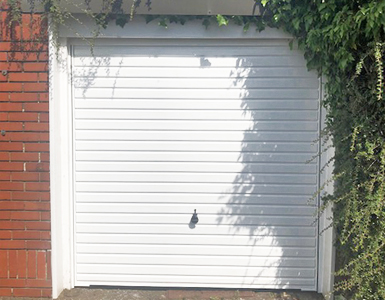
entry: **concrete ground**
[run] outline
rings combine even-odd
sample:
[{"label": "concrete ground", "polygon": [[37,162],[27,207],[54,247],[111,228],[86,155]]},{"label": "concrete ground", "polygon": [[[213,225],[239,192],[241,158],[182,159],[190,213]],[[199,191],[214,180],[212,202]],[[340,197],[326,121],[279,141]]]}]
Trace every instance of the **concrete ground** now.
[{"label": "concrete ground", "polygon": [[[104,289],[82,288],[75,288],[75,289],[63,291],[57,300],[323,300],[322,295],[312,292],[288,291],[259,291],[243,290],[239,291],[233,290],[175,290],[143,289],[139,290],[129,289],[112,289],[108,288]],[[35,298],[14,298],[0,297],[0,300],[38,300]]]}]

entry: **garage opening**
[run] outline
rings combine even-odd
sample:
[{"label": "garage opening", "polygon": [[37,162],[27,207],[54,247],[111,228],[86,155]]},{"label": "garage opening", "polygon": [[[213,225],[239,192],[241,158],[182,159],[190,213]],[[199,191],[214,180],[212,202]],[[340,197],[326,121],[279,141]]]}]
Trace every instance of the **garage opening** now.
[{"label": "garage opening", "polygon": [[[320,81],[316,73],[308,72],[302,52],[289,49],[288,39],[256,40],[204,40],[196,39],[130,40],[115,42],[111,40],[98,42],[91,55],[89,46],[73,45],[71,51],[73,119],[75,285],[236,288],[317,290],[318,246],[318,226],[314,214],[318,206],[318,198],[313,196],[319,188],[319,144],[317,140],[320,132]],[[198,222],[192,223],[195,211]]]}]

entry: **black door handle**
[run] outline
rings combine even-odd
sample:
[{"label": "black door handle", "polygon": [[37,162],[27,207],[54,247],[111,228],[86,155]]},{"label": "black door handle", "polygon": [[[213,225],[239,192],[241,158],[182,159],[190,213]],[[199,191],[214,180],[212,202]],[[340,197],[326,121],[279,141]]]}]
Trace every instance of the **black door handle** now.
[{"label": "black door handle", "polygon": [[194,209],[194,212],[192,217],[190,221],[190,223],[195,224],[197,224],[199,220],[198,217],[197,212],[196,214],[196,209]]}]

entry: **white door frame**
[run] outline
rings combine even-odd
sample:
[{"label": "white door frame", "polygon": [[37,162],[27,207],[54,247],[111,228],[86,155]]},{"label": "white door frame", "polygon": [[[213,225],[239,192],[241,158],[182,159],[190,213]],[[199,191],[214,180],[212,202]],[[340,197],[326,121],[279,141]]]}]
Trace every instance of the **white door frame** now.
[{"label": "white door frame", "polygon": [[[70,45],[80,36],[92,38],[90,29],[94,26],[91,20],[78,16],[82,20],[83,24],[73,24],[69,27],[62,28],[60,32],[60,46],[56,49],[52,41],[52,32],[50,32],[50,74],[50,97],[49,101],[50,111],[50,151],[51,171],[50,176],[51,192],[52,269],[52,289],[53,298],[56,299],[64,289],[70,289],[74,287],[74,227],[73,158],[72,135],[73,135],[71,89],[71,61]],[[200,21],[191,21],[183,26],[179,24],[170,24],[168,29],[158,26],[155,22],[147,24],[138,16],[137,19],[123,29],[111,24],[100,36],[104,38],[145,39],[228,39],[288,39],[288,44],[292,37],[276,29],[268,29],[258,32],[252,28],[245,34],[241,26],[233,25],[222,27],[213,24],[207,31]],[[332,290],[334,266],[333,229],[327,229],[319,238],[318,281],[317,291],[326,295]],[[319,230],[323,231],[330,223],[331,209],[329,209],[320,217]],[[323,152],[327,148],[321,149],[320,167],[324,165],[333,156],[333,148]],[[328,166],[319,178],[321,187],[332,175],[332,166]],[[323,192],[332,193],[332,183]],[[324,119],[325,111],[321,110],[322,119]],[[322,90],[319,98],[322,98]]]}]

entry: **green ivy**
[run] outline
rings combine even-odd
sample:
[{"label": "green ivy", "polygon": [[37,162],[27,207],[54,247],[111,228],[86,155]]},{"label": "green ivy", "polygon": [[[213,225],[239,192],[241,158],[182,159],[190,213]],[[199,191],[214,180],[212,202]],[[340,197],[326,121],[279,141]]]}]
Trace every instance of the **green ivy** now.
[{"label": "green ivy", "polygon": [[304,52],[309,68],[315,69],[327,78],[326,89],[327,94],[324,104],[328,111],[327,122],[327,129],[335,148],[334,170],[335,180],[335,194],[327,196],[324,200],[334,205],[334,215],[333,224],[337,233],[336,245],[341,262],[337,271],[339,277],[334,290],[345,292],[349,299],[385,299],[385,121],[384,76],[383,62],[385,47],[385,1],[329,0],[325,1],[307,0],[265,0],[264,7],[272,16],[263,19],[268,25],[282,28],[297,38],[300,47]]},{"label": "green ivy", "polygon": [[[243,31],[254,30],[262,31],[266,26],[281,28],[295,37],[307,61],[308,68],[316,70],[327,79],[325,87],[326,97],[323,104],[328,110],[326,134],[331,140],[335,149],[334,166],[334,194],[325,196],[324,201],[333,205],[334,209],[333,225],[337,233],[336,243],[339,259],[337,274],[339,280],[335,283],[335,291],[342,292],[350,299],[385,300],[385,118],[384,83],[385,21],[385,1],[343,0],[263,0],[259,3],[262,13],[260,17],[226,16],[146,16],[147,22],[157,21],[160,26],[166,27],[171,23],[178,23],[182,25],[191,20],[201,20],[203,26],[207,27],[215,25],[224,26],[233,23],[243,26]],[[97,28],[94,33],[95,37],[112,22],[119,26],[123,27],[132,20],[141,1],[136,0],[128,13],[123,12],[121,8],[122,0],[105,0],[103,7],[98,14],[94,14],[86,7],[83,12],[95,21]],[[78,21],[73,15],[60,7],[60,0],[42,0],[46,15],[51,15],[53,35],[57,38],[59,26],[68,24],[68,20]],[[13,21],[20,17],[20,0],[8,0]],[[144,5],[151,6],[148,0]],[[91,0],[83,0],[86,4]]]}]

